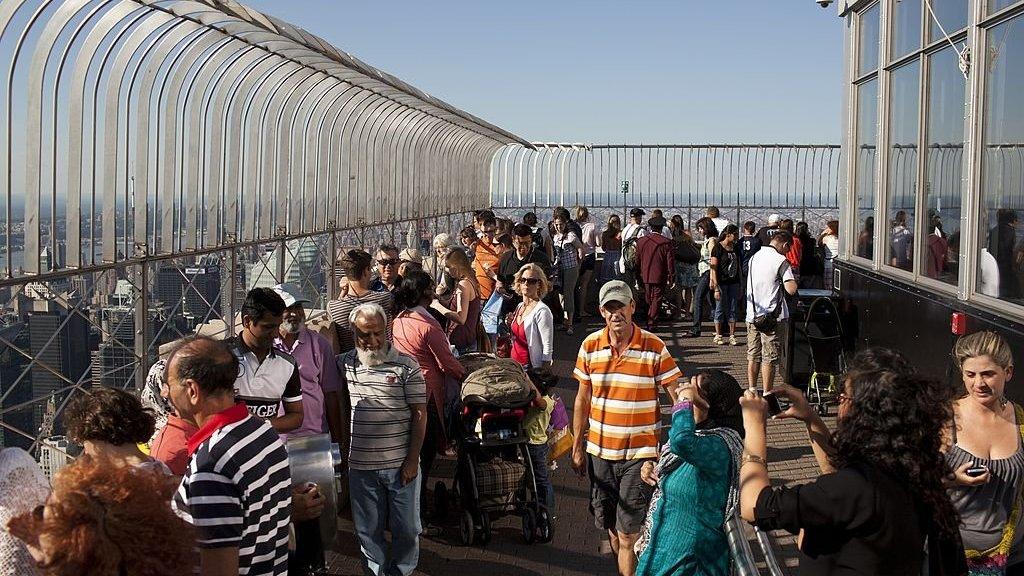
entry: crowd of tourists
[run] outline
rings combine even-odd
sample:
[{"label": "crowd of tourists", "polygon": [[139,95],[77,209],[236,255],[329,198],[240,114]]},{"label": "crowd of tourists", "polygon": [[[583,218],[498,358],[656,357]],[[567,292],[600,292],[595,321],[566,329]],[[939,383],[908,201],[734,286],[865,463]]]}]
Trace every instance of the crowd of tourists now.
[{"label": "crowd of tourists", "polygon": [[[64,429],[84,452],[48,483],[28,454],[12,448],[0,452],[0,569],[5,574],[169,575],[182,573],[270,575],[323,573],[326,566],[319,528],[327,497],[324,486],[295,481],[287,447],[296,439],[325,434],[341,445],[354,529],[366,575],[410,575],[418,565],[420,540],[441,530],[427,485],[437,459],[453,453],[452,415],[466,370],[459,357],[481,351],[513,359],[531,374],[550,374],[556,330],[571,337],[592,311],[597,330],[582,338],[571,375],[579,384],[572,407],[570,467],[590,484],[590,509],[621,575],[728,575],[732,567],[727,525],[742,519],[764,529],[799,533],[800,574],[1024,574],[1024,530],[1018,530],[1024,498],[1024,409],[1006,399],[1006,387],[1013,374],[1013,355],[1003,337],[986,331],[961,337],[952,353],[963,384],[954,388],[921,376],[899,352],[869,348],[856,355],[839,385],[837,418],[831,430],[798,388],[776,381],[793,297],[801,289],[830,287],[839,223],[831,220],[813,237],[809,225],[773,214],[764,222],[732,223],[713,206],[689,229],[683,218],[634,207],[624,227],[616,214],[600,230],[586,208],[556,208],[546,226],[531,212],[516,223],[481,210],[467,229],[433,238],[431,254],[385,245],[373,252],[345,250],[336,263],[344,274],[321,329],[307,318],[311,303],[294,283],[250,290],[242,306],[240,331],[224,341],[193,335],[165,349],[140,394],[100,387],[81,390],[63,410]],[[822,475],[803,486],[782,487],[769,476],[766,424],[768,418],[801,420]],[[701,337],[707,311],[714,326],[713,345],[747,345],[746,382],[720,369],[686,374],[657,331],[689,324],[688,337]],[[555,402],[544,379],[536,379],[524,423],[539,500],[555,518],[548,436]],[[671,405],[671,424],[662,426],[662,405]]]}]

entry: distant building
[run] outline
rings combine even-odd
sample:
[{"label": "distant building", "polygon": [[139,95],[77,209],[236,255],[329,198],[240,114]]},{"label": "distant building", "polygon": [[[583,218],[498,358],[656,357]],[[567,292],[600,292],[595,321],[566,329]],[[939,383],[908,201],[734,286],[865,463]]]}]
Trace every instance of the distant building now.
[{"label": "distant building", "polygon": [[[12,343],[13,347],[0,341],[0,389],[5,393],[0,408],[6,408],[26,404],[32,400],[32,383],[31,374],[23,374],[29,361],[21,351],[27,352],[30,348],[29,335],[27,324],[14,315],[0,318],[0,336],[4,341]],[[34,419],[33,405],[29,404],[22,408],[10,411],[4,411],[0,418],[4,424],[25,433],[26,436],[0,426],[0,446],[30,448],[32,441],[26,435],[35,436],[37,425]]]},{"label": "distant building", "polygon": [[[282,248],[280,244],[259,256],[258,260],[249,264],[246,277],[248,289],[260,287],[270,287],[283,282],[291,282],[300,286],[304,296],[313,302],[313,307],[324,308],[324,293],[326,286],[326,273],[319,249],[312,238],[302,238],[288,241],[282,255]],[[283,259],[284,278],[277,278]]]},{"label": "distant building", "polygon": [[[45,398],[60,390],[68,388],[68,382],[77,383],[88,373],[90,361],[90,324],[80,313],[71,313],[65,308],[36,300],[36,309],[28,312],[27,319],[29,343],[29,351],[36,360],[30,369],[32,398]],[[32,431],[38,429],[43,417],[43,407],[37,403],[34,407]]]},{"label": "distant building", "polygon": [[74,448],[65,436],[52,436],[44,439],[40,442],[38,460],[41,468],[46,477],[52,482],[54,475],[59,471],[75,459],[70,455]]}]

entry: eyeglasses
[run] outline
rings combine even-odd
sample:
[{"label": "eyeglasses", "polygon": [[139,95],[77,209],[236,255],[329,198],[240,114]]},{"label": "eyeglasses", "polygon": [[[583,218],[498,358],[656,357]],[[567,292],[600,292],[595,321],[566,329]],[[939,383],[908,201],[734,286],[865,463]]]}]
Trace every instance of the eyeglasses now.
[{"label": "eyeglasses", "polygon": [[540,278],[521,278],[519,281],[520,283],[530,285],[538,285],[542,282]]},{"label": "eyeglasses", "polygon": [[390,266],[398,265],[402,262],[397,259],[387,259],[383,260],[377,260],[378,265],[383,266]]}]

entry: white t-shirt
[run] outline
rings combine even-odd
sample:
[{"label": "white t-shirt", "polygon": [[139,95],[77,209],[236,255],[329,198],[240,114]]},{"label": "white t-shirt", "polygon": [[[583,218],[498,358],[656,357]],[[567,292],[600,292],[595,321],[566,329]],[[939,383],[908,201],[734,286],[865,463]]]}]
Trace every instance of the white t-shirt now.
[{"label": "white t-shirt", "polygon": [[712,218],[712,222],[714,223],[719,234],[723,232],[726,226],[728,226],[731,222],[727,218],[721,217]]},{"label": "white t-shirt", "polygon": [[[781,254],[774,248],[770,246],[764,246],[755,254],[751,258],[749,262],[748,283],[746,301],[746,321],[751,322],[756,316],[768,313],[775,308],[776,303],[780,302],[780,313],[778,317],[780,321],[789,317],[786,301],[780,291],[784,290],[783,283],[787,281],[795,281],[792,269],[785,256]],[[779,280],[779,273],[781,268],[782,283]]]},{"label": "white t-shirt", "polygon": [[593,221],[587,221],[581,225],[582,236],[581,240],[583,244],[586,255],[594,254],[597,246],[600,240],[600,235],[597,231],[596,226]]},{"label": "white t-shirt", "polygon": [[982,248],[979,253],[979,268],[980,276],[977,287],[979,293],[994,297],[999,297],[999,286],[1000,280],[998,264],[994,256],[989,253],[987,249]]}]

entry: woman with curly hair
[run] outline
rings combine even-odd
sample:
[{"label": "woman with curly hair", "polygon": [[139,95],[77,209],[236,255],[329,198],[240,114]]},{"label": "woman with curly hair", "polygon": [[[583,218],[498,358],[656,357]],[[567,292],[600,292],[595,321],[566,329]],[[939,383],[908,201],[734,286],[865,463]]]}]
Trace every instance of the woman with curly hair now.
[{"label": "woman with curly hair", "polygon": [[193,563],[194,533],[190,525],[179,518],[168,504],[177,487],[177,480],[162,474],[142,473],[131,467],[119,466],[105,458],[84,456],[73,464],[61,470],[54,479],[52,492],[45,504],[12,519],[6,527],[12,534],[26,543],[38,563],[41,573],[50,576],[171,576],[188,572]]},{"label": "woman with curly hair", "polygon": [[741,400],[746,437],[740,475],[742,517],[763,530],[783,529],[799,536],[801,575],[853,574],[888,575],[920,574],[927,559],[929,575],[968,574],[958,529],[959,518],[943,486],[943,479],[950,471],[942,452],[942,434],[952,420],[952,389],[916,375],[907,360],[897,352],[877,348],[863,351],[854,358],[840,395],[837,430],[831,435],[801,393],[785,385],[773,392],[789,399],[792,405],[781,417],[795,418],[805,422],[824,475],[807,484],[791,488],[770,486],[766,460],[765,423],[768,402],[749,389]]},{"label": "woman with curly hair", "polygon": [[145,444],[154,435],[155,417],[150,409],[144,408],[139,398],[123,390],[105,387],[94,387],[73,397],[64,411],[64,423],[69,439],[83,446],[86,455],[105,457],[116,466],[128,466],[156,470],[167,474],[171,473],[165,464],[140,451],[139,444]]},{"label": "woman with curly hair", "polygon": [[954,472],[949,489],[950,498],[963,521],[960,531],[968,557],[971,574],[1024,574],[1024,532],[1018,520],[1022,512],[1024,480],[1024,409],[1005,398],[1006,385],[1013,375],[1014,364],[1011,350],[1006,340],[997,334],[986,331],[963,336],[957,342],[952,353],[963,380],[963,396],[954,403],[955,423],[950,428],[947,461]]}]

